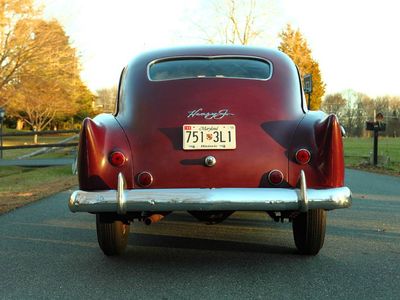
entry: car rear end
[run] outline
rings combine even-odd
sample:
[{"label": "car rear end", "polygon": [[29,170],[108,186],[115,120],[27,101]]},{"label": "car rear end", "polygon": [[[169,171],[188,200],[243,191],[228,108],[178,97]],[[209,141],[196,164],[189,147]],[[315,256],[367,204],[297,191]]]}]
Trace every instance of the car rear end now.
[{"label": "car rear end", "polygon": [[[124,105],[129,105],[117,118],[127,134],[132,150],[136,186],[143,187],[139,175],[143,172],[151,173],[153,180],[146,188],[214,188],[233,187],[237,188],[278,187],[286,187],[289,180],[287,151],[296,128],[304,115],[301,105],[300,85],[294,65],[283,59],[281,63],[274,63],[267,58],[261,56],[239,55],[200,55],[164,57],[135,62],[128,67]],[[270,181],[268,175],[274,170],[282,176],[281,180]],[[216,160],[213,165],[207,164],[206,157]],[[274,135],[268,132],[273,127]]]},{"label": "car rear end", "polygon": [[[126,225],[135,218],[151,223],[160,219],[171,211],[189,211],[200,220],[212,223],[221,221],[235,210],[266,211],[275,219],[296,219],[294,230],[298,236],[296,244],[306,254],[316,254],[322,246],[321,241],[324,231],[325,210],[348,207],[351,203],[351,193],[343,184],[343,160],[337,119],[333,116],[328,117],[321,113],[307,113],[297,68],[287,56],[278,51],[243,47],[207,47],[156,51],[141,55],[130,63],[121,76],[116,115],[102,115],[83,123],[79,155],[80,190],[73,193],[69,205],[72,211],[84,211],[97,214],[99,243],[106,254],[116,254],[120,248],[110,237],[112,232],[121,233]],[[307,242],[309,218],[318,222],[320,235],[315,239]]]}]

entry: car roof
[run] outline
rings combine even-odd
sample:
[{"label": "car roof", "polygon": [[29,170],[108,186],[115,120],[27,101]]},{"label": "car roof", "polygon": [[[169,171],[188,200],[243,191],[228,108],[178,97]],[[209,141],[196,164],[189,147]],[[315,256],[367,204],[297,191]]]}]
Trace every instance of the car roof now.
[{"label": "car roof", "polygon": [[272,60],[291,60],[286,54],[276,49],[250,46],[232,45],[202,45],[198,46],[184,46],[169,48],[164,48],[146,51],[132,59],[129,64],[144,63],[149,63],[152,61],[159,59],[175,57],[201,57],[208,56],[206,57],[221,56],[246,56],[257,57]]},{"label": "car roof", "polygon": [[[205,46],[190,46],[158,49],[145,52],[132,59],[129,63],[124,76],[123,93],[124,97],[120,101],[119,111],[127,113],[126,119],[130,118],[130,114],[139,103],[148,105],[151,98],[154,103],[175,103],[178,99],[198,97],[205,93],[209,93],[208,98],[236,90],[238,95],[241,94],[243,99],[247,97],[247,93],[251,90],[258,97],[272,101],[275,107],[287,115],[294,114],[303,114],[304,108],[300,79],[294,62],[284,53],[275,49],[245,46],[227,45],[207,45]],[[273,69],[272,76],[267,80],[230,79],[210,78],[200,79],[196,78],[162,81],[153,81],[149,79],[148,74],[149,66],[154,62],[161,59],[192,57],[212,57],[215,56],[242,56],[253,57],[268,60],[272,65]],[[268,101],[261,101],[262,105],[269,106]],[[173,97],[166,101],[167,97]]]}]

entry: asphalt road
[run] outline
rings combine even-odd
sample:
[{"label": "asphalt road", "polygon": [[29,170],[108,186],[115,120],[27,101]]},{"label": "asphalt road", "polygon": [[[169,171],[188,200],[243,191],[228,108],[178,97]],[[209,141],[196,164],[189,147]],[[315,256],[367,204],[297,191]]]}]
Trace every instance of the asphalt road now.
[{"label": "asphalt road", "polygon": [[180,299],[400,299],[400,178],[347,170],[347,184],[354,193],[353,208],[329,212],[327,234],[324,247],[317,257],[307,257],[296,254],[290,224],[275,223],[263,213],[237,213],[220,225],[209,226],[198,223],[189,215],[182,213],[171,215],[159,223],[149,226],[138,223],[132,224],[128,250],[122,257],[106,258],[97,245],[94,216],[83,213],[71,214],[67,207],[68,192],[64,192],[4,215],[0,216],[0,299],[141,299],[145,298]]}]

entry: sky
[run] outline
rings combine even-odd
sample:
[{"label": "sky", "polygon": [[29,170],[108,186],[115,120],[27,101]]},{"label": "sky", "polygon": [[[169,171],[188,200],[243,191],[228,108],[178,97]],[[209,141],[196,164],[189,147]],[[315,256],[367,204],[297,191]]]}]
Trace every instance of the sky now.
[{"label": "sky", "polygon": [[[329,94],[350,89],[368,94],[372,97],[387,95],[400,95],[400,82],[399,78],[400,62],[400,22],[398,5],[395,0],[364,1],[360,0],[337,0],[333,1],[315,0],[257,0],[260,8],[260,26],[265,28],[263,38],[256,41],[254,45],[276,48],[279,43],[278,33],[289,23],[300,30],[311,48],[314,59],[319,62],[322,78],[326,84],[326,93]],[[77,49],[82,65],[82,78],[92,91],[102,88],[107,88],[117,84],[121,70],[134,55],[149,49],[182,45],[205,44],[204,35],[198,28],[206,29],[212,23],[211,0],[47,0],[36,0],[44,5],[45,18],[57,18],[69,36],[73,46]]]}]

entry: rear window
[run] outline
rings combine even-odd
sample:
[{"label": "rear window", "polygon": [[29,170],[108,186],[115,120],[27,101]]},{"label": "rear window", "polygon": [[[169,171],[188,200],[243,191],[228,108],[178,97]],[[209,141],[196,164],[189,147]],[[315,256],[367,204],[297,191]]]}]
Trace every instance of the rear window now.
[{"label": "rear window", "polygon": [[155,81],[160,81],[193,78],[234,78],[251,79],[266,80],[270,78],[272,74],[272,67],[269,61],[256,58],[231,57],[203,58],[205,57],[196,58],[178,58],[161,60],[154,62],[149,65],[148,72],[149,79]]}]

